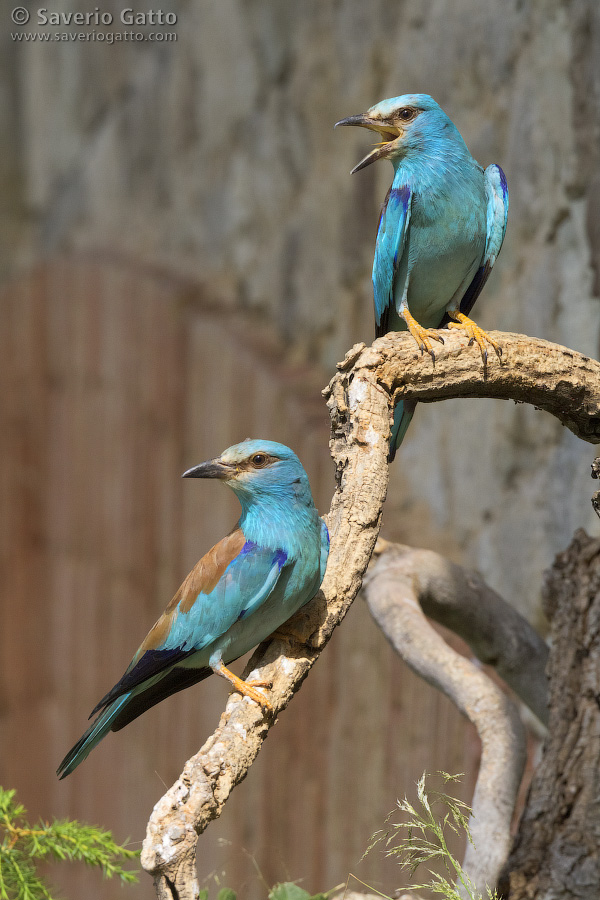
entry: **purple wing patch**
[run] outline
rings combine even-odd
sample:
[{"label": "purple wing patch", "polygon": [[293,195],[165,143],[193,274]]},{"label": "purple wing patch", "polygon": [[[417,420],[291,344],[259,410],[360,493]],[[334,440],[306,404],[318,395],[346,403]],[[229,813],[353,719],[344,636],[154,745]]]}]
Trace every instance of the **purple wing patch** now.
[{"label": "purple wing patch", "polygon": [[496,164],[496,168],[499,174],[501,187],[502,187],[503,197],[504,201],[506,202],[508,195],[508,187],[506,178],[505,174],[500,166]]},{"label": "purple wing patch", "polygon": [[281,549],[277,549],[275,553],[274,562],[277,562],[280,570],[281,570],[287,561],[287,554]]},{"label": "purple wing patch", "polygon": [[[406,215],[411,194],[409,187],[406,185],[401,185],[400,187],[391,189],[388,195],[387,203],[394,201],[397,205],[402,204],[404,214]],[[398,254],[400,245],[398,243],[394,255],[394,266],[397,266]]]}]

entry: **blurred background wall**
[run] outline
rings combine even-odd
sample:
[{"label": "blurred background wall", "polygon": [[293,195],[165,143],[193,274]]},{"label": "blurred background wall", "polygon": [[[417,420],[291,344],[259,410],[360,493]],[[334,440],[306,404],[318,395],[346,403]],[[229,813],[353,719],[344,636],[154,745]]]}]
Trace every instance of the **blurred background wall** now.
[{"label": "blurred background wall", "polygon": [[[89,32],[92,28],[39,27],[33,0],[30,24],[20,28],[10,22],[11,3],[2,0],[0,35],[0,409],[1,585],[0,776],[37,816],[72,815],[113,829],[117,838],[141,842],[150,808],[217,723],[228,689],[215,679],[168,701],[101,745],[72,777],[58,784],[53,769],[84,728],[88,711],[122,673],[134,650],[196,559],[235,522],[236,504],[220,485],[180,482],[181,471],[249,435],[283,440],[296,448],[310,474],[319,508],[326,512],[333,488],[326,411],[319,392],[350,345],[374,335],[370,275],[379,207],[392,176],[388,163],[348,175],[371,142],[365,131],[332,131],[334,121],[409,90],[431,93],[451,116],[480,163],[500,162],[509,180],[511,213],[505,246],[475,313],[481,326],[544,336],[597,358],[600,320],[600,8],[595,0],[305,0],[171,0],[160,7],[176,14],[177,24],[133,28],[148,39],[123,42],[14,40],[15,32]],[[224,812],[199,843],[199,874],[239,889],[252,900],[266,894],[252,858],[268,882],[301,877],[309,890],[325,890],[354,873],[389,892],[399,883],[393,867],[372,855],[358,865],[371,833],[425,769],[469,772],[463,790],[468,800],[479,751],[475,737],[443,699],[418,682],[394,659],[359,599]],[[480,569],[489,582],[539,626],[541,573],[578,525],[598,533],[589,502],[592,450],[540,411],[497,401],[458,400],[420,408],[392,471],[383,535],[433,549]],[[68,898],[110,898],[126,894],[88,873],[62,867],[52,873]],[[125,3],[102,1],[115,20],[105,34],[129,30],[118,21]],[[55,0],[47,11],[91,10],[79,0]],[[144,876],[132,899],[153,894]],[[149,34],[169,31],[177,40],[152,41]]]}]

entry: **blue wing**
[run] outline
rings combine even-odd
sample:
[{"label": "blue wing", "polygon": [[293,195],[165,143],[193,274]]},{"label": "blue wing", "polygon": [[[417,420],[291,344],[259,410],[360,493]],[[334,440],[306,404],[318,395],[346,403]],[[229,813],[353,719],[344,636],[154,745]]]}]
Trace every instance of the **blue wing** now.
[{"label": "blue wing", "polygon": [[388,332],[389,316],[394,307],[394,281],[399,261],[402,259],[410,217],[411,193],[410,188],[405,183],[398,186],[393,182],[383,205],[378,228],[372,277],[373,282],[376,326],[376,338]]},{"label": "blue wing", "polygon": [[[194,567],[164,613],[150,632],[135,655],[124,675],[92,711],[92,716],[117,698],[146,682],[156,678],[218,639],[238,620],[255,611],[267,598],[275,586],[287,558],[282,550],[266,549],[241,538],[242,549],[235,533],[222,541]],[[225,552],[215,558],[215,551],[224,546]],[[233,550],[237,554],[231,558]]]},{"label": "blue wing", "polygon": [[222,636],[239,619],[251,614],[267,599],[274,587],[287,558],[284,551],[262,548],[251,542],[246,542],[240,554],[234,558],[210,593],[199,592],[188,612],[178,611],[164,645],[165,649],[201,650]]},{"label": "blue wing", "polygon": [[[94,709],[93,714],[121,695],[164,672],[191,655],[215,642],[238,620],[254,612],[268,598],[276,583],[287,558],[284,551],[262,548],[251,542],[244,542],[242,549],[227,565],[213,587],[214,571],[202,569],[203,559],[194,569],[178,593],[179,599],[156,624],[136,654],[132,663],[122,678]],[[193,578],[198,568],[201,567],[200,578]],[[208,580],[211,590],[205,586]]]},{"label": "blue wing", "polygon": [[181,668],[177,664],[216,641],[238,620],[258,609],[271,593],[288,558],[282,550],[267,549],[245,540],[239,529],[218,544],[194,568],[143,643],[122,678],[100,702],[92,714],[102,710],[84,734],[62,761],[57,772],[62,779],[81,763],[109,730],[118,730],[146,710],[166,697],[206,677],[211,671],[205,666],[194,669]]},{"label": "blue wing", "polygon": [[[507,182],[503,171],[500,166],[493,164],[486,168],[484,175],[487,204],[486,224],[487,228],[486,237],[486,244],[482,263],[462,299],[460,305],[460,311],[468,316],[473,306],[485,284],[502,246],[506,230],[509,203]],[[444,324],[449,320],[445,318]]]}]

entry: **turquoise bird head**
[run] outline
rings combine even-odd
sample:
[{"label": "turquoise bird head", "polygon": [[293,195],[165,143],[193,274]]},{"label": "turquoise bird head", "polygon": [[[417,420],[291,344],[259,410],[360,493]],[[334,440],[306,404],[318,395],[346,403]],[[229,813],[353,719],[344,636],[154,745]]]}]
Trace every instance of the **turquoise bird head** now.
[{"label": "turquoise bird head", "polygon": [[308,477],[299,459],[291,449],[280,443],[258,439],[248,439],[227,449],[218,457],[207,461],[186,471],[182,477],[215,478],[224,482],[236,495],[242,507],[242,513],[239,523],[247,539],[265,546],[282,546],[282,540],[289,558],[302,554],[305,529],[312,530],[320,520],[314,503]]},{"label": "turquoise bird head", "polygon": [[256,439],[248,439],[230,447],[218,457],[207,461],[186,471],[182,477],[215,478],[224,481],[236,494],[242,500],[271,498],[275,499],[291,498],[298,500],[304,498],[312,503],[309,481],[301,462],[293,451],[285,445],[272,441]]},{"label": "turquoise bird head", "polygon": [[406,94],[381,101],[363,113],[340,120],[334,127],[352,125],[364,127],[377,132],[381,135],[381,142],[354,167],[352,174],[364,168],[379,159],[388,158],[396,166],[406,159],[427,153],[434,154],[440,150],[447,154],[449,142],[453,145],[458,156],[469,152],[457,128],[432,97],[426,94]]}]

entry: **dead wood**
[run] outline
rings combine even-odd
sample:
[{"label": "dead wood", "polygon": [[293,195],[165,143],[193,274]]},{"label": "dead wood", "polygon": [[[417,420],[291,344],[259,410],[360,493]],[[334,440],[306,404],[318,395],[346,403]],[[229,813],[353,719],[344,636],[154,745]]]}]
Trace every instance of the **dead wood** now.
[{"label": "dead wood", "polygon": [[[377,562],[369,574],[369,584],[387,560],[387,565],[394,565],[400,592],[409,592],[420,606],[426,616],[457,634],[468,644],[479,661],[492,667],[544,725],[548,720],[548,684],[545,670],[548,660],[549,648],[545,641],[521,614],[490,587],[477,572],[455,564],[435,552],[380,540],[376,546]],[[371,609],[371,593],[367,591],[367,599]],[[384,628],[372,608],[376,621]]]}]

